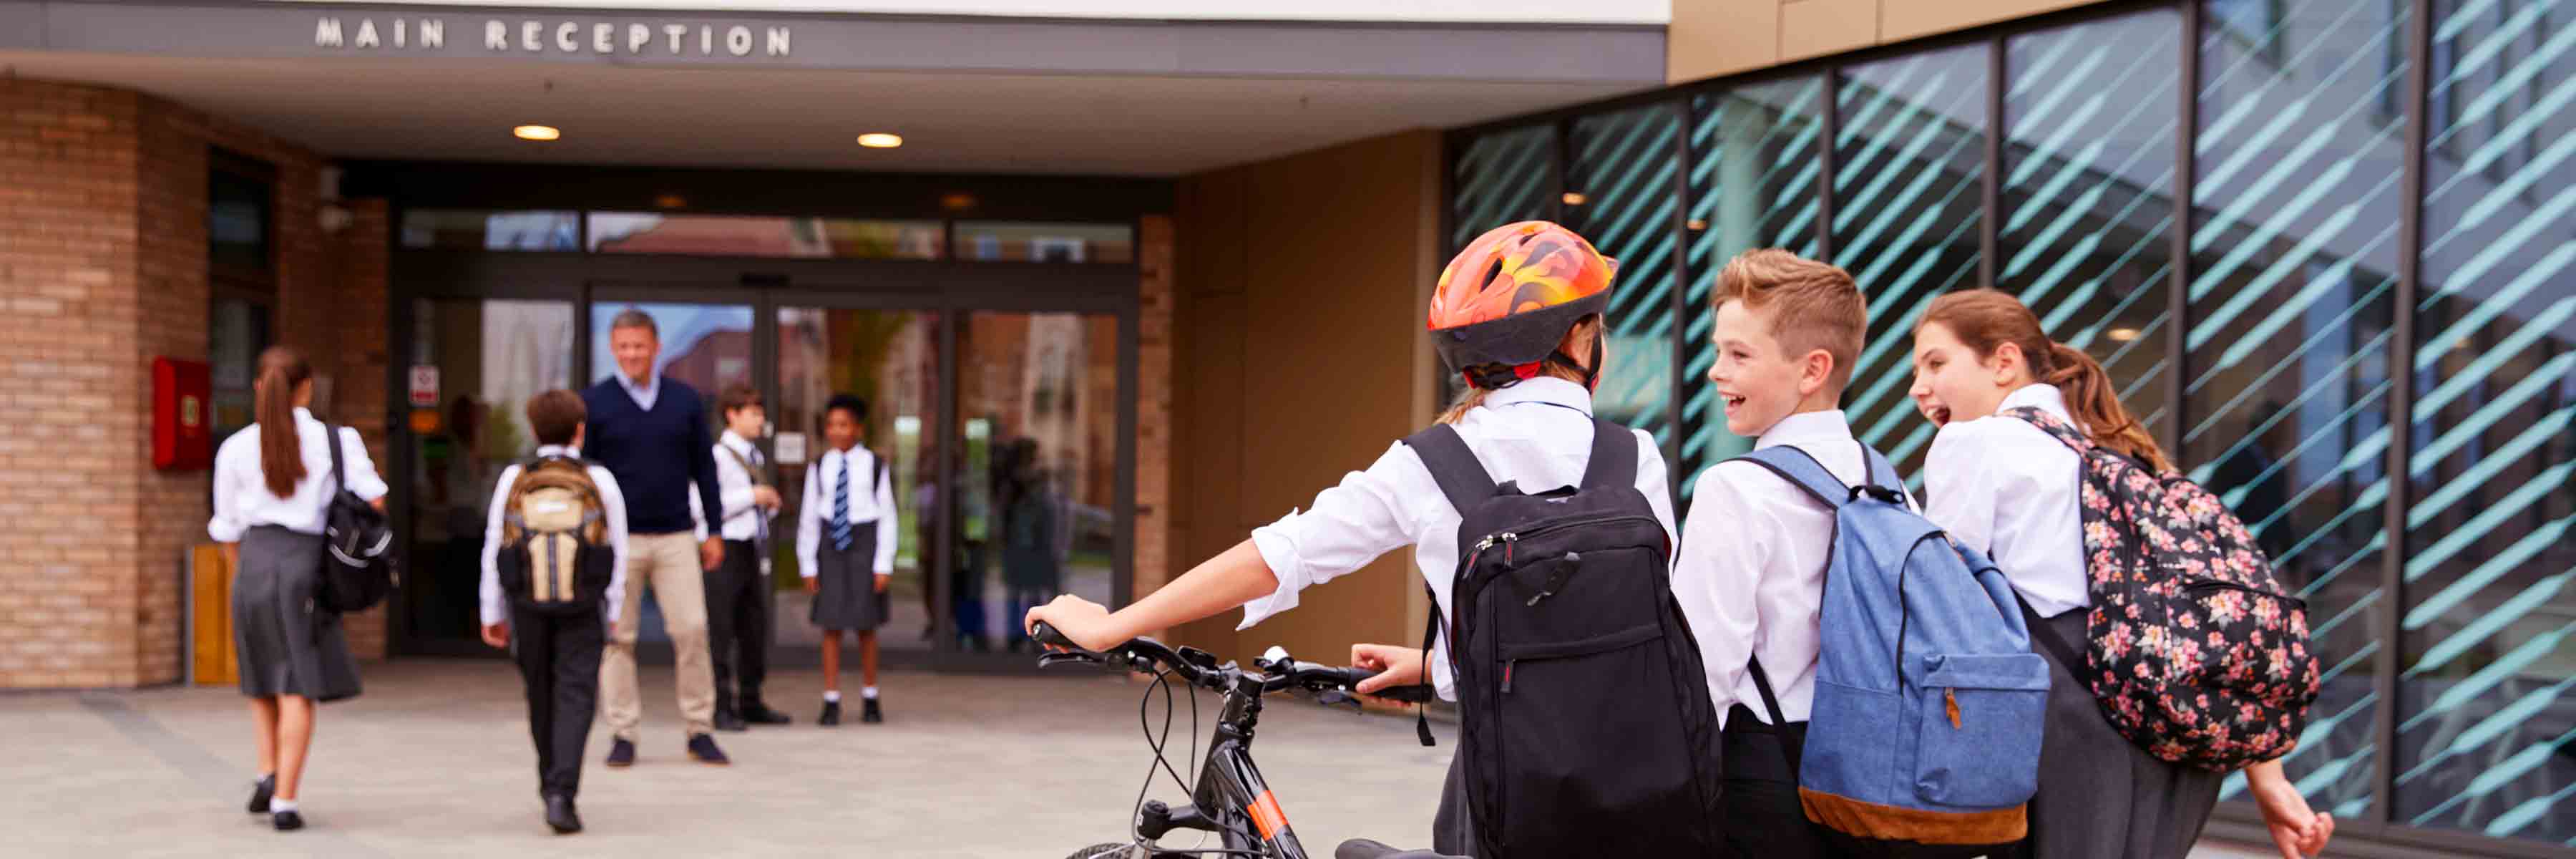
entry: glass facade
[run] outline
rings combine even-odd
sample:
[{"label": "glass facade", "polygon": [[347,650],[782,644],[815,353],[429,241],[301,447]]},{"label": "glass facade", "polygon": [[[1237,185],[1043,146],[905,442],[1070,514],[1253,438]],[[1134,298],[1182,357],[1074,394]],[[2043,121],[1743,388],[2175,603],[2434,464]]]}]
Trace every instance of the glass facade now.
[{"label": "glass facade", "polygon": [[[2576,0],[2202,0],[2140,5],[2013,25],[1848,62],[1830,59],[1452,135],[1448,234],[1454,246],[1509,219],[1558,217],[1627,262],[1610,327],[1622,338],[1604,411],[1657,433],[1675,454],[1675,487],[1751,442],[1725,433],[1707,393],[1708,293],[1719,265],[1746,248],[1782,246],[1850,269],[1868,297],[1873,330],[1844,401],[1858,433],[1915,473],[1933,431],[1905,401],[1911,324],[1939,293],[1988,285],[2019,295],[2053,335],[2095,356],[2183,467],[2233,505],[2308,608],[2327,681],[2287,771],[2318,808],[2399,843],[2490,844],[2536,855],[2576,845],[2576,490],[2576,209]],[[2245,802],[2242,778],[2232,778],[2225,798]]]}]

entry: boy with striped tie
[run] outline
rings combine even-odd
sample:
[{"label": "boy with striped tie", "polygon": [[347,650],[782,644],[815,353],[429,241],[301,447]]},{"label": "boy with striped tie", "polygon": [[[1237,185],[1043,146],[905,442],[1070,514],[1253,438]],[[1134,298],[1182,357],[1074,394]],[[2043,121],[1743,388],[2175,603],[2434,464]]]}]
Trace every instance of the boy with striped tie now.
[{"label": "boy with striped tie", "polygon": [[860,444],[868,411],[864,399],[841,393],[827,403],[823,432],[830,449],[810,467],[799,518],[798,557],[807,592],[815,596],[810,620],[823,631],[821,654],[825,690],[819,725],[836,726],[840,720],[839,676],[842,633],[857,634],[862,673],[863,723],[882,722],[877,686],[878,628],[888,616],[887,588],[897,545],[897,512],[885,462]]}]

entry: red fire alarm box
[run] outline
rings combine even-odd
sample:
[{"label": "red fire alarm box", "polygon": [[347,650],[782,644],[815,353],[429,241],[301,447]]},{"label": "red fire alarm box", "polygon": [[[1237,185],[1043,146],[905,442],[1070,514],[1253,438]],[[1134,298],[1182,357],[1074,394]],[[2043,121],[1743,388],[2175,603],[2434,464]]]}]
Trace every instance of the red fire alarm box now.
[{"label": "red fire alarm box", "polygon": [[153,382],[152,454],[154,467],[164,470],[195,470],[210,467],[212,459],[210,379],[209,365],[204,362],[156,356],[152,362]]}]

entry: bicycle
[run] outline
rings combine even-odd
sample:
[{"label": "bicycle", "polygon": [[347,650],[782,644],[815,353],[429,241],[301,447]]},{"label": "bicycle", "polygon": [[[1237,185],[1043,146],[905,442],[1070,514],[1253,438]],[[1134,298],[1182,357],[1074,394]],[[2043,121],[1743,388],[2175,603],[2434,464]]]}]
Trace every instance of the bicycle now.
[{"label": "bicycle", "polygon": [[[1194,732],[1197,719],[1196,691],[1203,688],[1225,695],[1190,804],[1181,808],[1143,799],[1155,776],[1150,768],[1132,822],[1132,841],[1096,844],[1074,852],[1068,859],[1178,859],[1219,856],[1271,859],[1309,859],[1250,753],[1265,695],[1305,689],[1326,704],[1359,703],[1355,687],[1375,673],[1354,667],[1333,667],[1295,660],[1275,645],[1253,662],[1257,671],[1248,671],[1193,647],[1171,648],[1150,638],[1139,637],[1100,653],[1081,649],[1043,621],[1030,632],[1036,643],[1058,649],[1040,654],[1039,665],[1090,664],[1156,675],[1144,701],[1163,690],[1167,709],[1162,740],[1147,732],[1159,768],[1187,789],[1163,753],[1171,724],[1170,678],[1178,677],[1191,691]],[[1383,857],[1390,859],[1436,859],[1435,854],[1395,851],[1373,842],[1354,840],[1335,851],[1338,858]],[[1171,849],[1158,845],[1161,838],[1178,829],[1219,835],[1221,848]],[[1428,684],[1384,689],[1373,696],[1416,704],[1430,700],[1434,693]]]}]

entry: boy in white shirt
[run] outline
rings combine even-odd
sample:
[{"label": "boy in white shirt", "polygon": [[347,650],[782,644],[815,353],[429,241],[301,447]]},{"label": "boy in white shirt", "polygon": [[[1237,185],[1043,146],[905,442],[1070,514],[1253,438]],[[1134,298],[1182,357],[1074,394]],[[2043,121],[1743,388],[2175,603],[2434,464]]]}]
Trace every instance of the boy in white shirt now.
[{"label": "boy in white shirt", "polygon": [[[720,516],[707,528],[725,541],[724,561],[706,574],[710,658],[716,698],[713,726],[720,730],[743,731],[749,724],[784,725],[793,720],[766,705],[761,694],[771,630],[768,565],[772,519],[783,503],[769,476],[768,461],[752,440],[765,434],[767,419],[758,390],[738,382],[721,392],[718,405],[727,429],[713,446],[719,490]],[[696,494],[690,493],[692,512],[705,520]]]},{"label": "boy in white shirt", "polygon": [[[1697,479],[1671,581],[1700,646],[1713,702],[1721,715],[1728,849],[1734,856],[1782,859],[1828,855],[1821,829],[1804,818],[1791,757],[1804,738],[1818,654],[1823,581],[1833,540],[1834,510],[1755,461],[1729,460],[1710,467]],[[1866,480],[1866,456],[1838,405],[1866,330],[1866,302],[1845,270],[1774,248],[1741,253],[1720,272],[1713,297],[1715,359],[1708,377],[1720,396],[1729,432],[1758,439],[1757,448],[1787,445],[1808,455],[1847,485]],[[1773,725],[1766,698],[1774,698],[1786,725]]]},{"label": "boy in white shirt", "polygon": [[581,597],[598,601],[594,610],[550,611],[528,593],[506,593],[501,572],[504,551],[526,552],[525,546],[504,547],[505,523],[526,531],[522,512],[509,509],[522,473],[557,458],[577,461],[588,412],[579,394],[559,388],[530,398],[525,410],[539,445],[530,464],[509,466],[499,477],[489,509],[481,561],[480,606],[482,640],[493,647],[509,647],[524,682],[547,822],[559,834],[578,832],[583,828],[574,805],[587,737],[596,713],[600,664],[607,629],[615,622],[625,584],[627,529],[624,499],[615,478],[605,467],[585,464],[584,471],[595,490],[604,549],[611,553],[605,591]]},{"label": "boy in white shirt", "polygon": [[824,434],[830,449],[810,467],[800,512],[798,535],[799,572],[814,600],[810,618],[823,632],[821,651],[825,703],[817,723],[827,727],[840,724],[839,678],[843,632],[856,632],[862,668],[863,723],[883,722],[877,686],[878,633],[889,613],[888,590],[898,541],[898,509],[894,503],[890,472],[883,460],[861,445],[867,413],[867,401],[851,394],[834,395],[826,406]]}]

